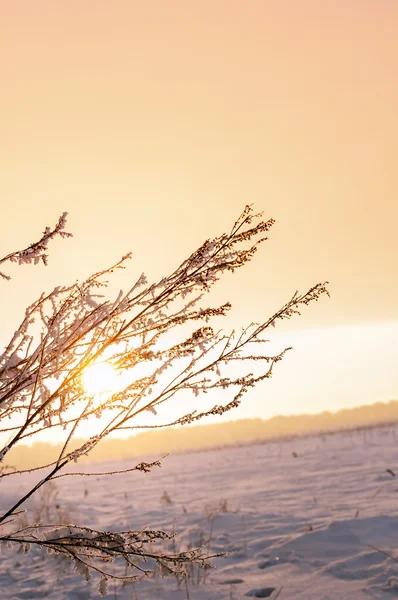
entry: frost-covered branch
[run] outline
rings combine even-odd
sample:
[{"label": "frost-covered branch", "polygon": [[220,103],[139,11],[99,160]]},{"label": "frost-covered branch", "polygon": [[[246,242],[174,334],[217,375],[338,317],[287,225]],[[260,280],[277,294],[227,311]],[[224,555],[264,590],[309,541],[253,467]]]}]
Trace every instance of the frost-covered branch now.
[{"label": "frost-covered branch", "polygon": [[[40,239],[21,250],[14,251],[0,259],[0,265],[10,262],[21,264],[37,264],[41,262],[45,265],[47,265],[48,259],[47,251],[49,242],[58,235],[61,237],[72,237],[72,234],[65,231],[66,222],[68,213],[64,211],[54,228],[46,227]],[[10,276],[0,271],[0,278],[10,280]]]},{"label": "frost-covered branch", "polygon": [[[74,561],[75,571],[89,581],[93,573],[100,574],[99,591],[101,596],[107,595],[107,580],[111,578],[126,581],[137,581],[152,574],[154,566],[158,565],[163,573],[183,577],[187,575],[187,565],[197,564],[202,567],[211,567],[210,560],[221,554],[206,555],[200,548],[177,553],[151,550],[157,544],[164,548],[166,543],[174,538],[176,534],[158,530],[143,529],[136,531],[131,530],[114,532],[107,532],[68,524],[60,527],[35,524],[36,525],[19,527],[11,534],[0,537],[0,541],[6,542],[8,546],[18,545],[27,553],[31,546],[37,546],[55,554],[63,556]],[[123,574],[117,574],[114,569],[121,564],[125,566]],[[113,565],[111,570],[108,565]]]},{"label": "frost-covered branch", "polygon": [[[326,283],[317,284],[303,294],[296,292],[288,302],[270,317],[245,327],[239,332],[226,333],[213,328],[212,323],[227,315],[232,305],[228,302],[219,307],[207,306],[204,299],[215,283],[227,272],[233,273],[251,261],[274,223],[272,219],[265,221],[248,205],[228,233],[206,241],[170,274],[151,284],[143,273],[127,291],[121,291],[114,300],[108,296],[108,280],[116,269],[124,269],[130,254],[123,257],[120,261],[80,282],[43,294],[26,309],[23,319],[0,356],[0,439],[4,440],[0,450],[0,462],[19,444],[40,439],[42,432],[51,430],[63,437],[62,448],[56,460],[36,468],[48,472],[0,516],[0,538],[19,544],[38,545],[68,556],[77,561],[79,573],[99,569],[104,578],[109,575],[97,567],[96,559],[121,557],[131,568],[130,580],[146,569],[132,561],[152,558],[171,572],[185,562],[206,560],[201,553],[176,557],[148,554],[142,549],[149,539],[147,531],[107,533],[70,525],[55,536],[38,528],[6,530],[26,501],[51,480],[71,474],[63,471],[66,466],[91,452],[105,437],[120,430],[146,426],[137,420],[183,395],[215,397],[208,408],[185,412],[166,425],[185,425],[212,415],[221,415],[239,405],[245,393],[262,381],[272,376],[274,366],[281,361],[289,348],[275,354],[266,353],[266,331],[278,322],[300,313],[302,308],[327,293]],[[47,244],[55,235],[70,236],[64,230],[65,220],[64,214],[54,229],[46,229],[41,240],[22,251],[9,254],[1,262],[47,262]],[[121,383],[105,394],[90,392],[83,380],[91,366],[103,364],[111,368]],[[87,421],[91,421],[93,434],[81,444],[77,442],[79,427]],[[1,468],[0,481],[13,476],[14,471]],[[139,463],[150,468],[156,463]]]}]

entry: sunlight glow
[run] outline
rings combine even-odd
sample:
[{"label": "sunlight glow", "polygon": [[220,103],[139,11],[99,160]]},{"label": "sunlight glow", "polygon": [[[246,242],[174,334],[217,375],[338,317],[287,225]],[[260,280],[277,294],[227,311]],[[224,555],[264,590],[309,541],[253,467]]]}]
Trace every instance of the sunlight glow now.
[{"label": "sunlight glow", "polygon": [[89,394],[110,394],[118,391],[121,386],[120,378],[112,366],[107,363],[96,363],[87,369],[83,375],[83,385]]}]

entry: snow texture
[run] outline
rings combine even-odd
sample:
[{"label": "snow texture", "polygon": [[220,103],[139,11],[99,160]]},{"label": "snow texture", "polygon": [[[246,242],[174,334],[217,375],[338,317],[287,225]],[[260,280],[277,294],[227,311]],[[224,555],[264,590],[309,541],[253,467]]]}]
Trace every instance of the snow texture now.
[{"label": "snow texture", "polygon": [[[201,544],[212,552],[226,552],[227,556],[214,560],[215,567],[205,573],[195,570],[187,582],[179,585],[174,577],[162,578],[158,573],[151,579],[128,585],[108,581],[109,598],[127,600],[243,600],[249,597],[285,600],[349,600],[390,599],[398,597],[398,528],[398,482],[394,474],[398,469],[397,431],[390,426],[367,431],[345,432],[277,442],[172,456],[165,460],[162,467],[147,474],[135,472],[111,477],[70,477],[57,480],[59,510],[70,515],[71,521],[107,530],[146,526],[177,531],[176,550]],[[2,547],[0,578],[1,598],[5,600],[44,598],[51,600],[90,600],[99,598],[98,579],[87,582],[64,561],[37,549],[25,554]],[[38,477],[34,474],[5,478],[1,483],[0,505],[18,495]],[[130,466],[132,461],[123,460],[116,465],[122,469]],[[108,464],[100,465],[104,470],[116,466]]]}]

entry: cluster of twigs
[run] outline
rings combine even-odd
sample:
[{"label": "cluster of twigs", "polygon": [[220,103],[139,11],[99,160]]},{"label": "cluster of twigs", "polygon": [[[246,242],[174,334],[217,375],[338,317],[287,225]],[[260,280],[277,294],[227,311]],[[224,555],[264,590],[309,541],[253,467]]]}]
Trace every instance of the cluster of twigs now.
[{"label": "cluster of twigs", "polygon": [[[88,582],[91,578],[91,573],[96,571],[100,576],[99,592],[106,595],[106,583],[108,576],[123,581],[137,581],[152,573],[151,564],[157,564],[163,575],[174,575],[178,577],[184,577],[186,573],[186,565],[194,563],[205,569],[210,566],[210,559],[221,555],[217,554],[210,555],[199,548],[173,554],[150,551],[154,544],[172,539],[176,534],[157,530],[146,529],[135,531],[131,530],[114,532],[97,530],[92,528],[72,525],[59,526],[34,524],[20,527],[7,536],[7,542],[9,549],[16,542],[27,554],[32,546],[37,546],[52,553],[66,557],[74,561],[75,571],[84,577]],[[119,575],[113,570],[111,576],[106,570],[106,564],[112,563],[122,557],[125,564],[125,571]]]},{"label": "cluster of twigs", "polygon": [[[74,558],[84,576],[91,570],[99,570],[104,578],[112,576],[100,563],[120,558],[129,567],[129,579],[147,572],[134,558],[154,560],[166,570],[180,569],[185,563],[206,561],[200,551],[171,556],[151,555],[144,551],[145,545],[168,534],[147,531],[108,533],[70,525],[61,529],[33,527],[2,533],[4,524],[13,520],[20,506],[48,481],[60,476],[60,471],[84,454],[88,454],[103,438],[118,430],[134,428],[136,419],[149,411],[156,414],[157,407],[182,393],[215,393],[219,396],[223,390],[231,390],[232,398],[207,410],[188,412],[171,421],[155,426],[184,425],[214,414],[220,415],[239,405],[243,395],[254,386],[272,375],[273,366],[282,359],[287,349],[271,357],[261,350],[266,330],[278,321],[299,313],[301,308],[328,292],[325,283],[319,283],[303,294],[296,293],[280,310],[260,324],[252,324],[237,334],[214,330],[209,324],[212,319],[226,315],[231,307],[230,302],[218,307],[203,307],[203,297],[226,271],[234,272],[251,260],[273,224],[273,220],[264,221],[248,205],[228,233],[207,241],[168,276],[150,285],[143,273],[127,292],[121,292],[114,301],[105,298],[107,279],[115,270],[124,268],[130,254],[111,267],[93,275],[81,283],[56,288],[29,306],[20,325],[0,357],[0,434],[9,438],[0,450],[1,461],[17,443],[39,438],[43,431],[53,430],[64,432],[64,444],[56,461],[39,467],[48,471],[32,488],[0,517],[0,540],[38,545]],[[119,373],[132,373],[129,382],[120,389],[103,397],[87,392],[81,379],[89,367],[102,361],[110,365]],[[64,214],[54,229],[47,228],[39,241],[23,251],[9,254],[0,261],[46,262],[47,243],[57,235],[66,236]],[[97,433],[76,447],[72,447],[79,425],[94,417],[100,417]],[[174,329],[183,332],[184,338],[177,343],[166,343]],[[146,375],[135,376],[140,365],[145,365]],[[1,470],[0,479],[12,475],[11,471]]]}]

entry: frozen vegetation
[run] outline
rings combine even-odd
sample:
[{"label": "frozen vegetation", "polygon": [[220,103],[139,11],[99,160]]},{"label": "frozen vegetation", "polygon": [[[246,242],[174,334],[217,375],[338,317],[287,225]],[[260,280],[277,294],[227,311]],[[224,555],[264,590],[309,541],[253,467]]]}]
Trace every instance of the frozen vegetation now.
[{"label": "frozen vegetation", "polygon": [[[21,467],[12,462],[15,451],[28,441],[32,443],[49,434],[61,444],[55,458],[44,454],[34,473],[35,480],[23,479],[25,488],[15,486],[12,496],[4,494],[0,524],[0,544],[8,546],[16,545],[25,555],[33,548],[46,550],[74,564],[75,570],[88,581],[95,575],[100,576],[99,595],[106,595],[109,580],[134,583],[156,570],[184,581],[188,597],[187,581],[195,569],[209,567],[210,553],[201,548],[176,547],[173,533],[141,526],[133,530],[127,523],[124,529],[101,530],[78,521],[72,522],[61,512],[54,481],[66,476],[65,471],[114,433],[139,428],[160,428],[193,424],[206,417],[220,416],[239,406],[244,396],[258,384],[271,378],[274,368],[291,348],[270,349],[267,329],[298,314],[306,307],[328,293],[327,282],[316,284],[303,293],[296,291],[280,309],[258,323],[253,322],[228,332],[209,325],[225,318],[232,307],[230,301],[218,306],[209,305],[204,297],[224,274],[234,272],[251,261],[274,223],[273,218],[265,221],[248,204],[228,232],[205,242],[168,275],[152,283],[142,274],[111,300],[105,295],[111,274],[125,267],[132,254],[128,253],[111,266],[71,285],[56,287],[30,304],[0,357],[0,479],[11,479],[32,472],[32,465],[22,462]],[[46,227],[40,239],[21,250],[13,251],[0,259],[0,266],[47,263],[48,244],[54,237],[72,237],[65,229],[66,217],[64,212],[54,228]],[[134,469],[146,472],[160,464],[141,464]],[[38,498],[39,506],[26,514],[24,508]],[[0,278],[10,280],[9,273],[0,271]],[[118,486],[112,483],[106,487],[113,492]],[[30,453],[37,459],[35,446]],[[166,493],[163,501],[171,503]]]},{"label": "frozen vegetation", "polygon": [[[138,529],[146,526],[177,532],[175,539],[164,543],[168,551],[180,551],[201,545],[209,553],[226,553],[224,557],[213,559],[214,569],[201,570],[193,565],[187,581],[179,581],[173,576],[164,578],[156,565],[154,575],[135,583],[109,580],[108,594],[111,599],[127,600],[240,600],[248,597],[287,600],[348,600],[389,599],[398,597],[398,534],[397,483],[398,463],[397,432],[394,427],[386,426],[368,431],[344,432],[249,446],[168,456],[160,467],[149,473],[132,472],[110,477],[67,477],[51,482],[29,501],[34,518],[66,523],[78,521],[82,524],[104,530]],[[3,546],[0,576],[1,599],[47,598],[53,600],[86,600],[99,598],[98,581],[94,575],[88,583],[73,568],[72,562],[32,547],[28,556]],[[34,482],[33,474],[2,478],[0,504],[9,505],[12,497],[17,498]],[[95,471],[129,467],[129,462],[95,465]],[[94,465],[85,465],[78,469],[87,472]]]}]

